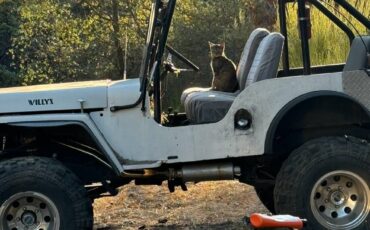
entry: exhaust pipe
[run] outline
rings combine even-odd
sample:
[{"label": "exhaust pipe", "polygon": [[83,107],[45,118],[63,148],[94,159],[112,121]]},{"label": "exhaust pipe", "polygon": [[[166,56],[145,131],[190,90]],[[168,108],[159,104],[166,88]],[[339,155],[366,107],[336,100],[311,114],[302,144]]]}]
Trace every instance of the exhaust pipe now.
[{"label": "exhaust pipe", "polygon": [[198,164],[194,165],[184,166],[180,169],[174,172],[174,178],[181,178],[183,182],[198,182],[202,181],[223,180],[233,180],[237,176],[241,174],[241,170],[239,166],[234,166],[231,162],[227,163],[203,164]]}]

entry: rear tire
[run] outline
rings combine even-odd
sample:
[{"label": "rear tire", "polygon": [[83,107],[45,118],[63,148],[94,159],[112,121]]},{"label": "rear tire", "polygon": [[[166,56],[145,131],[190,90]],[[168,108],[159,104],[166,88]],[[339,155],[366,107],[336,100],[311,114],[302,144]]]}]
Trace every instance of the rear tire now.
[{"label": "rear tire", "polygon": [[0,163],[0,229],[5,230],[34,229],[53,230],[58,229],[62,230],[66,229],[71,230],[90,230],[93,226],[93,214],[91,201],[87,197],[86,191],[81,182],[73,173],[56,160],[47,158],[35,157],[22,157],[4,161]]},{"label": "rear tire", "polygon": [[275,213],[274,196],[274,187],[272,186],[269,186],[265,187],[254,187],[257,195],[260,200],[265,207],[273,214]]},{"label": "rear tire", "polygon": [[309,141],[294,151],[284,163],[277,177],[274,194],[276,211],[279,213],[296,215],[302,218],[307,218],[309,222],[306,229],[316,230],[323,229],[343,230],[356,229],[368,229],[370,220],[370,192],[369,188],[370,182],[370,145],[354,138],[327,137]]}]

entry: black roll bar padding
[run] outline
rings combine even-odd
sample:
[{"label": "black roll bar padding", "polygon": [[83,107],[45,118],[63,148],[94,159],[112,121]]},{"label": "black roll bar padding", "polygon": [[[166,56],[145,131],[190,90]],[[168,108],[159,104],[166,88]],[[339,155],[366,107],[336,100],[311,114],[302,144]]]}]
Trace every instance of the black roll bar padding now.
[{"label": "black roll bar padding", "polygon": [[[313,66],[311,68],[311,74],[319,74],[328,73],[339,72],[343,71],[344,65],[343,63],[339,64],[333,64],[329,65]],[[302,75],[303,73],[303,68],[290,68],[287,74],[284,70],[279,70],[278,73],[278,77],[284,77]]]},{"label": "black roll bar padding", "polygon": [[[167,5],[166,14],[164,15],[164,19],[161,34],[159,41],[158,51],[156,56],[156,60],[158,63],[162,63],[162,59],[165,49],[169,31],[170,26],[174,12],[174,9],[176,4],[176,0],[170,0]],[[161,97],[160,93],[161,89],[160,82],[160,68],[157,68],[157,69],[154,75],[154,120],[158,123],[162,122],[161,121]]]},{"label": "black roll bar padding", "polygon": [[158,123],[162,122],[161,121],[161,93],[160,74],[160,69],[158,66],[155,70],[154,74],[153,83],[153,94],[154,100],[153,98],[154,104],[154,120]]},{"label": "black roll bar padding", "polygon": [[317,0],[307,0],[311,3],[320,11],[327,17],[343,31],[348,36],[350,43],[350,45],[355,37],[355,36],[351,29],[337,17],[321,3]]},{"label": "black roll bar padding", "polygon": [[298,17],[300,30],[301,40],[303,67],[303,74],[306,75],[310,75],[311,73],[311,64],[309,47],[308,34],[308,30],[307,32],[308,26],[308,18],[306,14],[306,0],[298,0]]},{"label": "black roll bar padding", "polygon": [[281,34],[284,36],[285,40],[283,48],[283,52],[282,59],[284,75],[288,75],[290,67],[289,58],[288,38],[287,28],[286,21],[286,0],[279,0],[278,5],[279,3],[279,8],[280,28]]},{"label": "black roll bar padding", "polygon": [[354,17],[369,30],[370,30],[370,20],[363,15],[354,7],[345,0],[334,0],[335,2],[341,6]]}]

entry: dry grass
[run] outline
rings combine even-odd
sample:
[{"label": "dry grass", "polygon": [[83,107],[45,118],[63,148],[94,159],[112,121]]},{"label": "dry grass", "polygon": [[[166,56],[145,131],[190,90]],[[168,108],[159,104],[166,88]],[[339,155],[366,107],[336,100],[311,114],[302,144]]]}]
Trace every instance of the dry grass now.
[{"label": "dry grass", "polygon": [[238,182],[224,182],[208,182],[188,185],[188,192],[184,192],[178,189],[173,193],[169,193],[165,185],[161,186],[136,186],[132,184],[123,187],[120,192],[116,197],[103,198],[95,201],[94,205],[96,230],[151,229],[163,230],[172,229],[243,229],[243,224],[242,219],[247,213],[258,212],[267,212],[256,196],[253,188]]}]

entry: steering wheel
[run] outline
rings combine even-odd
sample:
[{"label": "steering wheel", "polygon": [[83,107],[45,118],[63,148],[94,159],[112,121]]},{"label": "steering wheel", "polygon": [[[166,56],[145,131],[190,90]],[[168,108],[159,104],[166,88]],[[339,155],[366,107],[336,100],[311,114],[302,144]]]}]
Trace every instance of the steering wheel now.
[{"label": "steering wheel", "polygon": [[166,49],[167,49],[169,53],[177,58],[189,67],[192,69],[178,69],[174,66],[172,62],[167,62],[167,65],[169,65],[168,71],[174,72],[189,71],[195,71],[197,72],[201,69],[191,61],[184,56],[179,52],[175,50],[175,49],[168,45],[166,45]]}]

